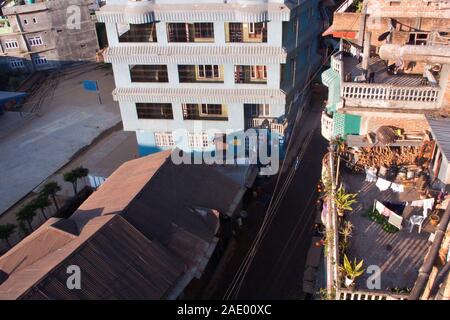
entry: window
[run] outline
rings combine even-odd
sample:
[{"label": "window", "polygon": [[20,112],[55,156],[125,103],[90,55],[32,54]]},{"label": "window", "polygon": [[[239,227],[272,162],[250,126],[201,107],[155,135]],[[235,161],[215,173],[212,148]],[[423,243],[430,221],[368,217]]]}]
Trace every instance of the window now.
[{"label": "window", "polygon": [[10,59],[10,64],[11,68],[22,68],[24,67],[24,63],[23,60],[17,59],[12,59],[11,61]]},{"label": "window", "polygon": [[201,114],[204,115],[221,115],[222,113],[222,105],[218,104],[202,104],[201,107]]},{"label": "window", "polygon": [[201,133],[189,133],[188,138],[189,142],[189,146],[192,148],[206,148],[210,146],[211,145],[211,141],[209,141],[208,136],[205,132]]},{"label": "window", "polygon": [[28,25],[28,21],[29,20],[25,19],[23,21],[25,25]]},{"label": "window", "polygon": [[251,66],[251,78],[254,79],[267,79],[267,75],[266,66],[261,66],[257,65],[259,66]]},{"label": "window", "polygon": [[172,106],[170,103],[136,103],[137,115],[138,119],[173,119],[173,115]]},{"label": "window", "polygon": [[163,147],[170,147],[174,146],[174,142],[172,133],[170,132],[155,132],[154,134],[155,142],[156,146]]},{"label": "window", "polygon": [[6,40],[5,43],[5,48],[8,49],[15,49],[19,47],[19,45],[17,41],[18,40]]},{"label": "window", "polygon": [[209,78],[207,79],[216,78],[220,78],[220,69],[218,65],[199,65],[198,68],[198,77],[201,78]]},{"label": "window", "polygon": [[235,68],[235,83],[254,83],[263,84],[267,83],[267,70],[266,66],[262,65],[254,65],[250,66],[236,65]]},{"label": "window", "polygon": [[38,58],[34,58],[33,60],[36,66],[37,65],[44,65],[48,63],[47,58],[45,57],[36,57]]},{"label": "window", "polygon": [[267,42],[267,30],[265,22],[251,23],[243,23],[231,22],[225,24],[226,31],[226,42],[236,42],[240,43],[251,42]]},{"label": "window", "polygon": [[130,65],[130,77],[132,82],[168,82],[168,74],[166,65]]},{"label": "window", "polygon": [[119,36],[119,42],[157,42],[157,39],[155,23],[147,23],[145,24],[131,24],[123,26],[127,31],[123,33]]},{"label": "window", "polygon": [[214,42],[214,27],[213,23],[167,23],[168,39],[169,42]]},{"label": "window", "polygon": [[182,106],[183,112],[183,116],[184,120],[208,120],[223,121],[227,121],[228,119],[227,115],[226,106],[221,104],[183,104]]},{"label": "window", "polygon": [[253,117],[269,117],[270,115],[270,105],[268,104],[249,104],[250,111],[250,115]]},{"label": "window", "polygon": [[28,43],[29,41],[30,46],[38,46],[43,45],[43,41],[41,36],[35,36],[37,37],[32,37],[28,38]]},{"label": "window", "polygon": [[33,18],[33,23],[36,24],[37,23],[37,19],[35,18]]},{"label": "window", "polygon": [[428,33],[410,33],[409,42],[408,44],[415,45],[427,45],[428,37]]},{"label": "window", "polygon": [[213,23],[194,23],[195,35],[196,38],[214,38],[214,30]]}]

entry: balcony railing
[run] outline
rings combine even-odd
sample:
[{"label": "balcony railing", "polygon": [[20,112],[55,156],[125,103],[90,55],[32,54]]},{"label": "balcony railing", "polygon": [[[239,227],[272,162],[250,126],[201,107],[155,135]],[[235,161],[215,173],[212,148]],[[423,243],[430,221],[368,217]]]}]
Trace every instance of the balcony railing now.
[{"label": "balcony railing", "polygon": [[341,91],[343,98],[350,99],[377,100],[403,101],[408,102],[437,103],[440,89],[435,87],[401,87],[379,84],[355,83],[344,83]]},{"label": "balcony railing", "polygon": [[287,122],[279,123],[277,119],[275,118],[251,118],[247,120],[247,128],[261,128],[265,122],[267,123],[268,121],[269,125],[269,129],[274,132],[278,133],[278,134],[283,136],[285,131],[287,127]]},{"label": "balcony railing", "polygon": [[336,298],[336,300],[406,300],[409,295],[393,294],[389,292],[381,291],[354,291],[347,289],[340,288],[338,291]]},{"label": "balcony railing", "polygon": [[[346,66],[344,63],[343,52],[342,51],[333,55],[331,59],[331,68],[339,74],[341,79],[341,97],[346,99],[346,105],[353,104],[363,106],[367,103],[368,105],[374,102],[392,102],[386,107],[393,107],[392,103],[397,103],[397,107],[401,108],[422,109],[431,109],[439,107],[437,105],[439,98],[440,88],[435,86],[413,85],[390,84],[380,83],[350,82],[344,81],[344,75]],[[390,80],[397,79],[399,83],[406,82],[402,80],[404,76],[406,81],[409,75],[393,75]],[[349,48],[344,48],[344,52],[356,54],[356,51]],[[396,102],[404,102],[415,103],[415,105],[408,104],[404,105],[399,104]]]}]

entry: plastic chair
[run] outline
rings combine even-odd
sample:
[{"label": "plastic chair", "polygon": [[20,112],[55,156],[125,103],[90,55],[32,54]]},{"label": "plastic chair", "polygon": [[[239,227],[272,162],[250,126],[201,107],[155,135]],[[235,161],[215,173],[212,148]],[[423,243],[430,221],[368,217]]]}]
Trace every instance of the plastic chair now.
[{"label": "plastic chair", "polygon": [[415,225],[419,226],[418,227],[418,232],[420,235],[421,231],[422,225],[425,219],[425,217],[424,216],[414,215],[412,216],[411,216],[409,220],[410,228],[410,233],[411,233]]}]

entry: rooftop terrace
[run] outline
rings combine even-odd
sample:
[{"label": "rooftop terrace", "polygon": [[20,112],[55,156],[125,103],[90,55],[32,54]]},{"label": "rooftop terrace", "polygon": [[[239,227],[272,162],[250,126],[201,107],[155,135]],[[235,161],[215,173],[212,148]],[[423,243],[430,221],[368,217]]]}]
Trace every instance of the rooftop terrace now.
[{"label": "rooftop terrace", "polygon": [[[418,192],[413,188],[405,189],[405,192],[397,193],[390,189],[381,192],[373,182],[366,182],[363,174],[346,174],[342,177],[349,193],[358,193],[358,204],[351,213],[347,213],[347,218],[355,226],[350,240],[351,244],[347,254],[350,259],[357,258],[357,260],[363,259],[365,268],[371,265],[378,265],[381,269],[381,290],[388,291],[392,288],[412,288],[418,275],[418,271],[429,248],[428,239],[434,228],[427,220],[420,234],[416,226],[410,234],[408,226],[395,233],[389,233],[383,230],[382,226],[369,219],[367,212],[373,208],[375,200],[396,203],[420,199]],[[367,290],[366,281],[370,274],[365,273],[356,280],[356,289],[361,290]],[[405,223],[413,213],[418,214],[415,210],[410,210],[406,207],[403,218]]]}]

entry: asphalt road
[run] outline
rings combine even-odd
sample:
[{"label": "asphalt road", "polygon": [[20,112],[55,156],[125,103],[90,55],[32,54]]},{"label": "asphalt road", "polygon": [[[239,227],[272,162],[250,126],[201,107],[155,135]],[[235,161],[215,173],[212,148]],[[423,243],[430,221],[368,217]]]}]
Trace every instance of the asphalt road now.
[{"label": "asphalt road", "polygon": [[[286,192],[253,260],[237,295],[237,299],[290,299],[294,291],[298,292],[309,246],[310,246],[315,216],[314,217],[316,203],[318,196],[316,187],[321,175],[321,161],[326,151],[327,144],[317,127],[309,132],[311,136],[309,144],[303,144],[300,150],[292,150],[295,154],[304,153],[302,160],[294,174],[292,182]],[[285,181],[289,170],[282,177],[281,182]],[[317,113],[312,117],[317,118]]]}]

